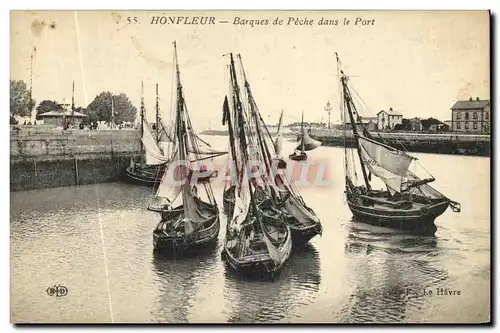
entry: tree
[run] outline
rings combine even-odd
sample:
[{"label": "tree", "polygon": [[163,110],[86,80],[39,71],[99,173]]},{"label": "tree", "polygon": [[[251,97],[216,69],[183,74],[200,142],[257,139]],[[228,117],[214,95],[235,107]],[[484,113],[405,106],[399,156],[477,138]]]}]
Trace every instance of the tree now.
[{"label": "tree", "polygon": [[443,123],[437,119],[431,117],[431,118],[426,119],[422,120],[421,121],[423,129],[424,130],[429,130],[430,126],[433,125],[439,125]]},{"label": "tree", "polygon": [[18,115],[22,117],[30,116],[32,111],[35,104],[35,101],[30,98],[30,93],[28,90],[25,82],[20,80],[10,80],[10,115]]},{"label": "tree", "polygon": [[40,116],[40,114],[52,111],[61,111],[64,109],[62,105],[54,101],[46,100],[44,100],[37,106],[36,111],[37,111],[36,116],[36,120],[40,120],[39,114]]},{"label": "tree", "polygon": [[126,94],[122,93],[115,95],[109,92],[102,92],[94,98],[94,100],[87,106],[87,115],[95,114],[99,121],[111,122],[112,104],[111,100],[113,100],[114,110],[114,117],[115,123],[120,123],[128,121],[134,121],[137,113],[137,108],[133,106],[130,100]]}]

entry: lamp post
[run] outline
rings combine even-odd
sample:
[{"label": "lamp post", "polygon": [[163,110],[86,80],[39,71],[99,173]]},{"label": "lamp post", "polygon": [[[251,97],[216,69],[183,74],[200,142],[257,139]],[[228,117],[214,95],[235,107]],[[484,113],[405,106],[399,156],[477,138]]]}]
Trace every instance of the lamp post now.
[{"label": "lamp post", "polygon": [[333,109],[329,101],[328,101],[324,109],[325,109],[325,110],[328,114],[328,129],[332,128],[331,127],[331,123],[330,118],[332,108]]}]

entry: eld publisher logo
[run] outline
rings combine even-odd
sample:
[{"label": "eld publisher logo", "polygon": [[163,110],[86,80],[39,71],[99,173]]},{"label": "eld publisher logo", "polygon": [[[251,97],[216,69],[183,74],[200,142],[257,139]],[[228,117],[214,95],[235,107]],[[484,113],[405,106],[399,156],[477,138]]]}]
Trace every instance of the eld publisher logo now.
[{"label": "eld publisher logo", "polygon": [[63,297],[67,295],[68,294],[68,290],[65,286],[59,285],[53,285],[52,287],[48,287],[46,290],[46,292],[48,296]]}]

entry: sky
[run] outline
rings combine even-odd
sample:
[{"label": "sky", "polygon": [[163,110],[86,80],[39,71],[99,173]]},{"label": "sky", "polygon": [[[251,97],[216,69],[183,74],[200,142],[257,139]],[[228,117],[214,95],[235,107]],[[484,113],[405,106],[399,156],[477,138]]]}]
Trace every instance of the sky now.
[{"label": "sky", "polygon": [[[375,116],[378,111],[391,107],[402,113],[405,118],[419,117],[424,118],[433,117],[443,120],[451,119],[451,107],[456,100],[472,98],[490,99],[490,42],[489,13],[485,11],[228,11],[114,11],[11,11],[11,79],[30,81],[30,57],[33,53],[33,96],[38,103],[45,99],[70,103],[72,84],[75,80],[75,105],[85,107],[102,91],[127,94],[134,105],[139,106],[142,80],[148,119],[154,120],[155,84],[159,84],[160,107],[165,118],[170,115],[174,72],[172,41],[177,41],[178,56],[186,102],[195,128],[200,130],[222,128],[222,102],[228,91],[227,52],[240,53],[253,94],[261,112],[270,124],[276,124],[282,109],[285,123],[300,121],[302,111],[306,121],[327,121],[328,116],[324,108],[327,101],[332,102],[331,122],[340,122],[339,99],[339,84],[335,52],[339,54],[345,74],[351,75],[350,82],[367,107],[359,112],[365,116]],[[159,16],[215,17],[215,25],[151,24],[152,18]],[[237,16],[241,20],[269,20],[268,25],[234,25]],[[290,17],[315,21],[310,25],[287,25]],[[338,25],[318,25],[321,18],[339,21]],[[128,18],[137,17],[139,24],[128,24]],[[283,25],[272,25],[275,18],[283,19]],[[367,25],[354,25],[357,18],[364,20]],[[343,25],[344,19],[350,20],[350,25]]]}]

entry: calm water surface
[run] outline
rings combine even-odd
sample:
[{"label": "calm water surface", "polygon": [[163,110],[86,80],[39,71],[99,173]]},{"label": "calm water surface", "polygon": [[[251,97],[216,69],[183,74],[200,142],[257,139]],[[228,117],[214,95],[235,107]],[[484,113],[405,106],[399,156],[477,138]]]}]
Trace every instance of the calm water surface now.
[{"label": "calm water surface", "polygon": [[[458,214],[447,211],[435,222],[439,229],[434,237],[419,237],[351,221],[351,214],[343,197],[344,175],[342,163],[343,148],[321,147],[309,153],[310,161],[328,160],[328,177],[333,183],[327,187],[304,187],[300,189],[304,198],[322,220],[324,231],[322,237],[316,237],[306,249],[293,255],[288,265],[276,281],[244,281],[227,272],[220,255],[226,220],[222,212],[219,246],[212,252],[205,253],[196,258],[169,259],[152,255],[152,231],[159,217],[146,209],[152,194],[150,189],[119,183],[37,190],[11,193],[11,321],[18,322],[330,322],[480,322],[489,320],[490,306],[490,229],[489,158],[424,154],[414,154],[436,178],[435,186],[443,193],[462,204],[462,212]],[[69,291],[66,297],[49,297],[45,290],[55,284],[65,285]],[[437,295],[438,288],[460,291],[460,295]],[[221,201],[223,186],[215,184],[214,191]],[[223,137],[209,137],[210,142],[226,143]],[[286,142],[285,155],[291,152],[293,143]]]}]

